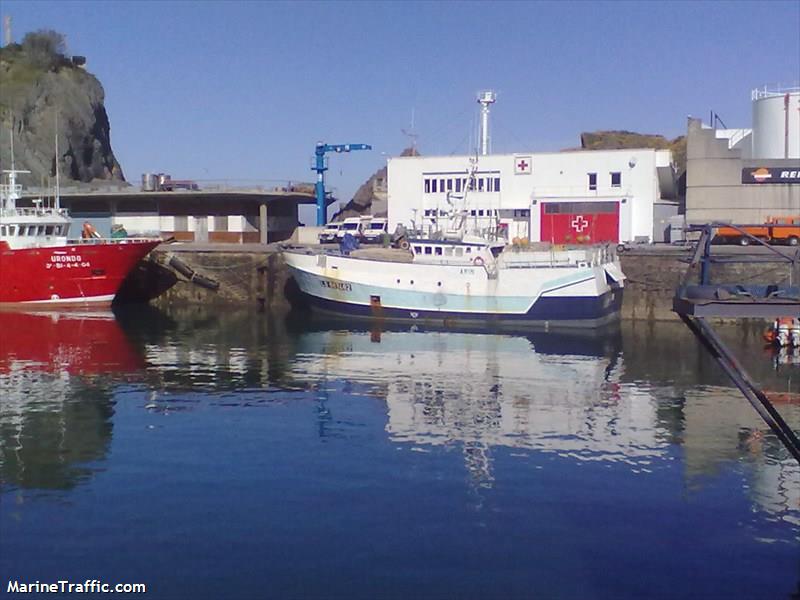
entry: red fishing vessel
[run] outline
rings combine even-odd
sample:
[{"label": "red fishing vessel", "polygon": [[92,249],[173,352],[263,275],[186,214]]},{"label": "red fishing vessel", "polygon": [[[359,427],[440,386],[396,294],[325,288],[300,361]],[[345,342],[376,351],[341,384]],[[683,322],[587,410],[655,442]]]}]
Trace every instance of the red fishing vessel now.
[{"label": "red fishing vessel", "polygon": [[124,280],[138,262],[160,243],[161,239],[145,238],[100,239],[87,222],[84,227],[82,239],[70,239],[69,232],[71,222],[67,211],[59,207],[57,194],[52,206],[45,206],[42,200],[34,201],[34,207],[19,207],[15,204],[21,195],[21,186],[16,183],[16,174],[26,172],[13,169],[3,172],[8,175],[8,183],[0,184],[0,305],[110,305]]}]

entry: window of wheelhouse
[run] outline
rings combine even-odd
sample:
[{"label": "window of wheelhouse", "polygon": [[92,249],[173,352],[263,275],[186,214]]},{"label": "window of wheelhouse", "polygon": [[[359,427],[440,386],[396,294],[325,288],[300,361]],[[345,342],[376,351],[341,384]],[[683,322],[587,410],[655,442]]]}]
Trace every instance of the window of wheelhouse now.
[{"label": "window of wheelhouse", "polygon": [[596,190],[597,188],[597,173],[588,173],[588,189],[592,191]]},{"label": "window of wheelhouse", "polygon": [[55,226],[51,225],[47,225],[46,227],[45,225],[45,235],[50,236],[54,235]]}]

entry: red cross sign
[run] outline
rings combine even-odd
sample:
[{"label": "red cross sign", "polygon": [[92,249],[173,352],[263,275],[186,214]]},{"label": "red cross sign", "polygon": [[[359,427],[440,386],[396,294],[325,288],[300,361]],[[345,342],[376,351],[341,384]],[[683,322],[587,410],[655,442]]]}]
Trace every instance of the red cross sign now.
[{"label": "red cross sign", "polygon": [[578,233],[580,233],[590,225],[589,221],[584,218],[583,215],[577,215],[571,222],[571,227]]},{"label": "red cross sign", "polygon": [[515,174],[531,174],[532,170],[532,161],[530,156],[519,156],[515,158]]}]

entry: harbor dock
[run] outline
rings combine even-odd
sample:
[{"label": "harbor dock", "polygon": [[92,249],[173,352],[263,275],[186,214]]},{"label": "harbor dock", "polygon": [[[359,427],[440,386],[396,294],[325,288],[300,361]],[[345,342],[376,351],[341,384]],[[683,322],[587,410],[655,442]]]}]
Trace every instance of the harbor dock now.
[{"label": "harbor dock", "polygon": [[[157,278],[174,277],[172,285],[150,301],[157,306],[189,304],[255,306],[280,313],[290,310],[293,288],[288,268],[281,257],[281,244],[186,244],[162,244],[152,254],[150,259],[137,274],[136,286],[140,293],[149,292],[151,297],[158,286]],[[677,319],[672,307],[672,298],[684,275],[690,252],[688,246],[654,245],[630,246],[620,254],[621,266],[627,278],[621,314],[622,319],[641,321],[669,321]],[[764,266],[761,262],[751,262],[714,265],[714,280],[732,282],[755,281],[768,270],[770,279],[791,283],[800,281],[800,265],[796,260],[794,264]],[[219,287],[206,287],[167,266],[171,258],[177,258],[200,278],[217,283]],[[758,249],[721,246],[718,251],[732,254],[760,252]],[[789,256],[796,255],[796,248],[785,247],[778,250]]]}]

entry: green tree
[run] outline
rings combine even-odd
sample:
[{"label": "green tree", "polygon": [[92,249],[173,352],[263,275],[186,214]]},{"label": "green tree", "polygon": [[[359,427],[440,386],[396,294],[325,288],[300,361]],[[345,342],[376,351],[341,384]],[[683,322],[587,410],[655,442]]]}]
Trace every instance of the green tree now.
[{"label": "green tree", "polygon": [[39,30],[35,32],[30,32],[25,35],[21,44],[29,62],[33,65],[41,68],[48,69],[63,61],[66,50],[65,36],[53,30]]}]

